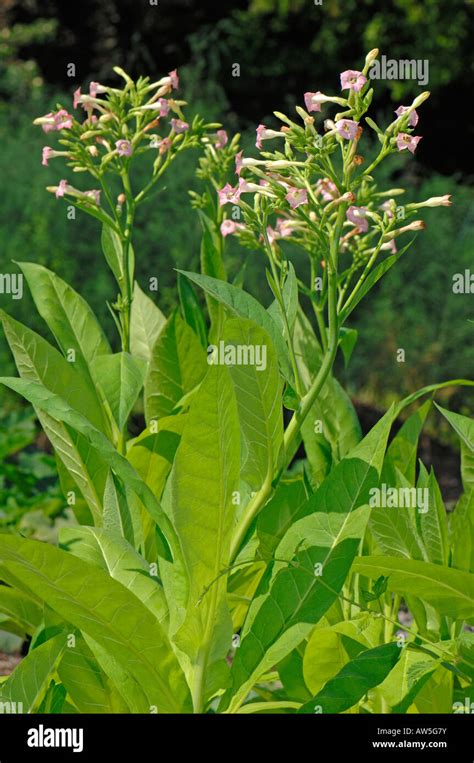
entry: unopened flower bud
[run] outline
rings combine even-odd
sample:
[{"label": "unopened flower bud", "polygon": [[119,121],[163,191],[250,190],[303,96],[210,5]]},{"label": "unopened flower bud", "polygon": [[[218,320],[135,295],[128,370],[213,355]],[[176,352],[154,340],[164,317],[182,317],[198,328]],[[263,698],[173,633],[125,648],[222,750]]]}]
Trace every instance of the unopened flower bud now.
[{"label": "unopened flower bud", "polygon": [[451,198],[451,194],[445,194],[447,195],[436,197],[432,197],[427,200],[423,202],[415,203],[407,205],[407,209],[415,209],[423,207],[429,207],[450,206],[452,205]]},{"label": "unopened flower bud", "polygon": [[98,152],[97,146],[93,145],[89,146],[88,146],[86,150],[89,152],[92,157],[97,157],[99,154],[99,150]]},{"label": "unopened flower bud", "polygon": [[388,241],[397,237],[405,232],[412,231],[417,231],[426,229],[426,224],[421,220],[416,220],[411,223],[396,230],[387,233],[384,237],[384,241]]},{"label": "unopened flower bud", "polygon": [[118,195],[117,200],[118,205],[122,206],[126,201],[126,195],[123,193],[122,193]]}]

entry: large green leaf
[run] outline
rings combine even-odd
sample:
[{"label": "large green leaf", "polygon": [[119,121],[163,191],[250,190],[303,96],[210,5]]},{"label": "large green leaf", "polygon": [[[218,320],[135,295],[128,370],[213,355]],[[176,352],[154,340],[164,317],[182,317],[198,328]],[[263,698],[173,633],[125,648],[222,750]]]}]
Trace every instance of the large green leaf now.
[{"label": "large green leaf", "polygon": [[288,483],[280,482],[272,498],[264,507],[258,515],[256,528],[259,541],[258,556],[268,561],[271,559],[279,543],[289,528],[299,517],[304,510],[308,497],[303,480],[296,480]]},{"label": "large green leaf", "polygon": [[429,474],[423,464],[420,464],[420,473],[416,488],[424,491],[423,495],[427,498],[427,510],[417,512],[418,527],[427,556],[427,560],[436,564],[447,565],[449,557],[448,531],[446,510],[440,489],[433,470]]},{"label": "large green leaf", "polygon": [[138,547],[142,539],[140,510],[132,494],[128,493],[126,488],[114,474],[110,470],[107,480],[104,493],[104,500],[103,523],[106,529],[116,533],[129,542],[134,548]]},{"label": "large green leaf", "polygon": [[6,615],[13,621],[19,625],[27,634],[33,634],[36,629],[40,624],[42,616],[42,609],[34,599],[20,591],[4,585],[0,585],[0,613]]},{"label": "large green leaf", "polygon": [[393,407],[387,413],[364,439],[334,470],[303,508],[306,515],[291,526],[280,543],[275,554],[277,560],[287,559],[289,564],[277,561],[274,566],[275,575],[268,594],[257,596],[255,606],[251,607],[244,629],[242,642],[234,660],[232,671],[233,680],[232,699],[229,692],[225,700],[231,711],[237,709],[252,686],[265,671],[284,657],[305,638],[338,596],[350,567],[350,560],[356,554],[368,520],[368,497],[370,488],[378,482],[387,440],[393,418]]},{"label": "large green leaf", "polygon": [[233,684],[233,695],[229,706],[230,710],[236,709],[262,673],[285,656],[304,639],[338,596],[350,567],[350,560],[356,554],[368,520],[368,497],[370,488],[377,484],[381,470],[388,436],[393,418],[392,407],[359,445],[334,470],[302,510],[306,515],[291,526],[278,546],[275,556],[278,560],[288,559],[288,567],[279,561],[275,565],[276,576],[267,595],[258,597],[256,605],[250,610],[244,630],[243,639],[232,666]]},{"label": "large green leaf", "polygon": [[208,343],[207,338],[207,332],[206,321],[203,310],[200,304],[196,293],[191,283],[178,272],[178,290],[182,313],[186,322],[194,331],[199,338],[202,345],[205,349]]},{"label": "large green leaf", "polygon": [[190,709],[188,687],[170,644],[158,621],[144,604],[123,585],[115,580],[105,571],[70,554],[43,543],[2,535],[0,539],[0,557],[3,563],[20,581],[22,586],[47,602],[49,607],[77,628],[89,635],[130,673],[139,683],[150,705],[156,705],[161,712],[185,712]]},{"label": "large green leaf", "polygon": [[279,326],[260,303],[248,293],[226,282],[204,275],[183,271],[178,271],[184,275],[203,289],[206,293],[225,306],[233,315],[252,320],[266,331],[270,337],[277,351],[281,372],[288,381],[292,382],[292,374],[288,351]]},{"label": "large green leaf", "polygon": [[93,363],[95,377],[100,383],[110,407],[111,411],[120,431],[124,429],[129,416],[142,388],[146,372],[146,362],[140,358],[134,357],[125,351],[115,354],[101,355],[96,357]]},{"label": "large green leaf", "polygon": [[260,365],[253,363],[228,365],[235,390],[243,445],[241,478],[249,484],[252,489],[258,489],[267,481],[271,479],[276,468],[279,454],[283,441],[283,421],[281,404],[282,384],[280,380],[276,355],[269,335],[251,321],[240,318],[226,320],[223,331],[223,341],[226,348],[233,346],[248,349],[248,358],[243,355],[243,360],[251,358],[250,353],[259,348],[262,356],[259,360]]},{"label": "large green leaf", "polygon": [[26,278],[38,311],[47,324],[65,355],[71,349],[76,350],[76,366],[89,377],[91,365],[96,356],[110,354],[110,347],[106,337],[92,310],[86,301],[70,286],[53,272],[41,265],[29,262],[18,262]]},{"label": "large green leaf", "polygon": [[450,530],[450,541],[452,557],[452,566],[474,572],[474,454],[462,440],[461,445],[461,473],[464,492],[459,500],[451,517]]},{"label": "large green leaf", "polygon": [[395,486],[397,483],[396,471],[399,470],[406,478],[411,485],[415,484],[416,461],[419,438],[427,416],[431,407],[431,400],[427,400],[424,404],[417,409],[404,423],[388,447],[382,473],[382,481]]},{"label": "large green leaf", "polygon": [[[383,482],[383,471],[382,473],[381,484],[377,491],[384,487],[388,490],[386,496],[390,496],[389,491],[394,489],[396,499],[395,506],[389,505],[389,497],[386,498],[387,505],[383,505],[380,492],[375,492],[371,497],[371,514],[369,526],[378,548],[383,554],[428,561],[428,557],[418,530],[416,516],[419,510],[418,503],[418,495],[416,489],[396,467],[394,481],[389,485]],[[402,507],[399,503],[402,495],[404,503]]]},{"label": "large green leaf", "polygon": [[341,713],[355,705],[372,688],[381,683],[395,666],[401,654],[401,650],[397,643],[388,643],[363,652],[346,664],[334,678],[330,679],[322,689],[307,703],[300,708],[299,713]]},{"label": "large green leaf", "polygon": [[180,538],[184,565],[189,581],[189,590],[186,617],[177,635],[177,643],[188,655],[194,665],[195,680],[206,673],[212,663],[225,657],[230,647],[232,627],[226,601],[226,579],[220,574],[229,564],[231,535],[234,521],[233,493],[238,488],[240,463],[239,427],[236,401],[232,383],[227,369],[220,366],[211,366],[192,405],[175,459],[170,481],[170,502],[174,525]]},{"label": "large green leaf", "polygon": [[131,311],[130,334],[130,340],[131,354],[148,362],[150,362],[153,347],[161,330],[166,322],[166,318],[150,297],[145,294],[140,287],[137,282],[135,282],[132,306]]},{"label": "large green leaf", "polygon": [[32,650],[19,664],[7,681],[0,688],[0,703],[13,703],[16,707],[15,713],[32,713],[37,712],[40,704],[47,690],[51,678],[66,646],[66,633],[61,633]]},{"label": "large green leaf", "polygon": [[375,556],[371,557],[360,557],[355,560],[353,567],[353,571],[374,579],[382,575],[388,577],[388,590],[404,595],[413,595],[434,606],[440,614],[458,619],[470,621],[474,621],[474,575],[461,571],[426,562],[386,556]]},{"label": "large green leaf", "polygon": [[39,335],[9,316],[4,312],[0,310],[0,316],[7,339],[15,359],[18,371],[22,379],[40,382],[50,391],[62,396],[71,408],[85,416],[96,427],[107,435],[109,430],[92,384],[88,384],[86,379],[75,369],[74,364],[67,361],[60,352]]},{"label": "large green leaf", "polygon": [[45,412],[54,420],[62,422],[83,436],[89,444],[116,473],[137,495],[156,522],[160,535],[159,553],[165,557],[170,558],[170,542],[172,547],[176,547],[176,537],[170,522],[162,510],[160,505],[147,485],[142,481],[128,461],[118,453],[106,437],[78,412],[72,410],[62,398],[50,392],[40,384],[19,379],[2,377],[0,382],[6,386],[22,395],[36,407]]},{"label": "large green leaf", "polygon": [[206,353],[194,332],[176,311],[170,318],[161,332],[153,348],[149,369],[145,384],[145,414],[147,423],[170,415],[182,398],[193,390],[202,380],[207,370]]},{"label": "large green leaf", "polygon": [[58,667],[58,673],[61,681],[65,687],[70,698],[80,713],[114,713],[113,693],[106,677],[98,665],[94,656],[81,635],[77,632],[74,646],[65,649]]},{"label": "large green leaf", "polygon": [[[5,314],[0,313],[6,335],[13,352],[18,369],[23,381],[23,390],[27,389],[29,385],[40,381],[51,392],[62,396],[71,409],[77,411],[103,432],[108,433],[108,429],[95,397],[86,381],[60,353],[41,337]],[[96,523],[100,522],[102,507],[102,498],[107,472],[104,462],[80,434],[70,431],[68,427],[56,421],[44,411],[37,408],[36,412],[43,428],[58,455],[77,485],[81,494],[87,502]]]},{"label": "large green leaf", "polygon": [[129,589],[150,611],[157,618],[160,623],[165,623],[168,615],[168,607],[161,584],[157,578],[151,575],[151,568],[140,554],[136,552],[132,546],[116,533],[106,528],[84,527],[62,527],[59,536],[61,546],[82,559],[98,566]]}]

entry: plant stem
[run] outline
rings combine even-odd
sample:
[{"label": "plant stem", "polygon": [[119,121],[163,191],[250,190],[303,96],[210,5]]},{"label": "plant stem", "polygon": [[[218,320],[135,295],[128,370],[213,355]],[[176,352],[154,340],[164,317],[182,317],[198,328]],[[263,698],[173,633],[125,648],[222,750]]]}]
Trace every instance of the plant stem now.
[{"label": "plant stem", "polygon": [[328,347],[321,366],[309,390],[301,400],[299,408],[294,414],[284,434],[284,463],[272,483],[271,474],[267,474],[264,484],[249,503],[238,524],[231,545],[230,564],[234,561],[239,552],[242,543],[254,519],[269,497],[273,488],[278,482],[291,461],[302,424],[312,407],[331,371],[337,352],[339,332],[337,309],[337,263],[340,237],[345,214],[345,205],[340,206],[334,232],[331,242],[329,257],[327,262],[328,276],[328,314],[329,330]]}]

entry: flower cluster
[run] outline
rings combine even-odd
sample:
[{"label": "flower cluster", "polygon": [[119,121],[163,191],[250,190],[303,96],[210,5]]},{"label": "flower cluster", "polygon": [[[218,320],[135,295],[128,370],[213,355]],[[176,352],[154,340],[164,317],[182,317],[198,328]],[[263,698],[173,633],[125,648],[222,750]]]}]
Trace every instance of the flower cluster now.
[{"label": "flower cluster", "polygon": [[[404,189],[379,190],[371,173],[390,154],[405,151],[414,154],[422,136],[413,134],[419,123],[418,109],[429,96],[428,92],[421,93],[410,106],[401,105],[396,109],[393,121],[383,130],[367,115],[374,92],[367,75],[371,64],[378,54],[376,49],[367,54],[363,70],[346,70],[340,74],[341,95],[334,96],[316,92],[306,92],[303,96],[305,107],[296,106],[302,125],[279,112],[273,112],[283,125],[278,131],[261,124],[256,128],[256,146],[260,154],[258,158],[244,157],[242,150],[235,157],[235,183],[227,182],[217,190],[219,203],[224,209],[233,204],[232,217],[221,222],[221,235],[237,234],[242,244],[263,249],[276,265],[282,267],[281,251],[274,245],[278,240],[289,239],[302,246],[309,255],[313,276],[320,265],[323,271],[332,255],[332,267],[344,256],[347,260],[341,262],[339,284],[341,305],[356,271],[362,267],[372,268],[380,252],[397,253],[396,239],[404,233],[424,229],[423,221],[416,218],[419,209],[428,206],[446,206],[452,204],[448,195],[398,207],[396,198]],[[381,145],[371,162],[360,150],[361,140],[367,128]],[[324,118],[323,108],[336,105],[340,111],[332,118]],[[367,151],[373,151],[373,141],[368,141]],[[273,151],[264,149],[272,143],[276,145]],[[321,123],[316,121],[321,113]]]},{"label": "flower cluster", "polygon": [[124,178],[129,172],[131,163],[138,155],[147,154],[154,159],[149,184],[137,194],[133,194],[127,181],[123,191],[128,199],[131,193],[135,204],[142,202],[176,155],[185,148],[199,145],[212,130],[216,144],[223,144],[226,139],[218,124],[206,124],[197,116],[190,125],[182,112],[187,102],[177,99],[175,94],[179,86],[179,77],[176,69],[154,83],[148,78],[140,78],[135,82],[119,66],[113,69],[124,81],[123,88],[111,87],[92,81],[86,93],[79,87],[74,91],[72,107],[76,114],[70,113],[60,104],[56,110],[34,120],[34,124],[41,126],[45,134],[59,133],[60,151],[48,145],[43,148],[42,164],[46,166],[57,157],[64,157],[73,173],[88,172],[100,187],[82,192],[64,179],[48,189],[59,198],[66,196],[75,204],[90,212],[101,204],[101,195],[105,195],[112,215],[121,209],[120,197],[114,200],[106,177],[112,174]]}]

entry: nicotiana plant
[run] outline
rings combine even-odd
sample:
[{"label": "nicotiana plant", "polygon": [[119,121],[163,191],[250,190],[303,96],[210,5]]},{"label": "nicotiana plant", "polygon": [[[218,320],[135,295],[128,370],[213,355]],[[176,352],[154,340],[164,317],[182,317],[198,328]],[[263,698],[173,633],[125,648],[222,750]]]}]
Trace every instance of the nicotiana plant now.
[{"label": "nicotiana plant", "polygon": [[[101,221],[103,254],[117,281],[119,293],[111,307],[120,339],[120,351],[114,352],[88,303],[57,275],[35,263],[19,263],[35,302],[59,348],[2,312],[1,318],[20,376],[0,380],[31,403],[55,452],[62,489],[78,523],[60,529],[58,546],[22,537],[13,528],[0,534],[0,627],[31,637],[28,655],[1,685],[0,706],[47,713],[346,713],[465,712],[473,700],[474,642],[469,626],[474,624],[474,422],[435,405],[460,438],[464,494],[448,516],[434,471],[416,462],[417,442],[437,389],[471,381],[453,380],[424,388],[391,407],[364,438],[350,399],[332,373],[338,351],[348,362],[357,337],[346,321],[358,304],[406,251],[403,235],[423,228],[420,209],[451,204],[448,195],[402,206],[396,202],[403,189],[380,190],[373,177],[378,165],[394,151],[415,152],[418,109],[429,93],[396,110],[396,118],[383,130],[367,114],[374,93],[366,74],[378,51],[370,52],[362,69],[341,74],[341,96],[306,93],[295,121],[278,112],[280,131],[257,127],[258,158],[246,157],[218,125],[184,121],[184,102],[175,100],[176,71],[155,83],[144,77],[135,82],[120,69],[123,89],[91,83],[89,95],[74,93],[75,105],[86,112],[82,122],[61,107],[36,121],[48,135],[58,131],[62,150],[44,148],[43,163],[63,156],[73,172],[92,175],[94,189],[81,191],[64,179],[50,191]],[[134,279],[133,234],[136,208],[160,189],[163,173],[182,150],[193,147],[202,151],[198,173],[205,190],[191,196],[203,226],[200,272],[178,274],[179,307],[167,318]],[[246,291],[244,267],[229,281],[224,241],[230,233],[268,262],[267,279],[275,300],[267,307]],[[146,427],[136,438],[129,434],[130,415],[142,394]],[[150,161],[150,179],[143,189],[134,187],[134,161]],[[299,246],[308,257],[310,278],[297,273],[289,257]],[[378,150],[370,162],[362,153],[365,132],[373,132]],[[392,424],[408,405],[412,411],[388,446]],[[323,109],[341,110],[321,124]],[[301,442],[307,457],[294,460]],[[299,303],[311,306],[311,319]]]}]

